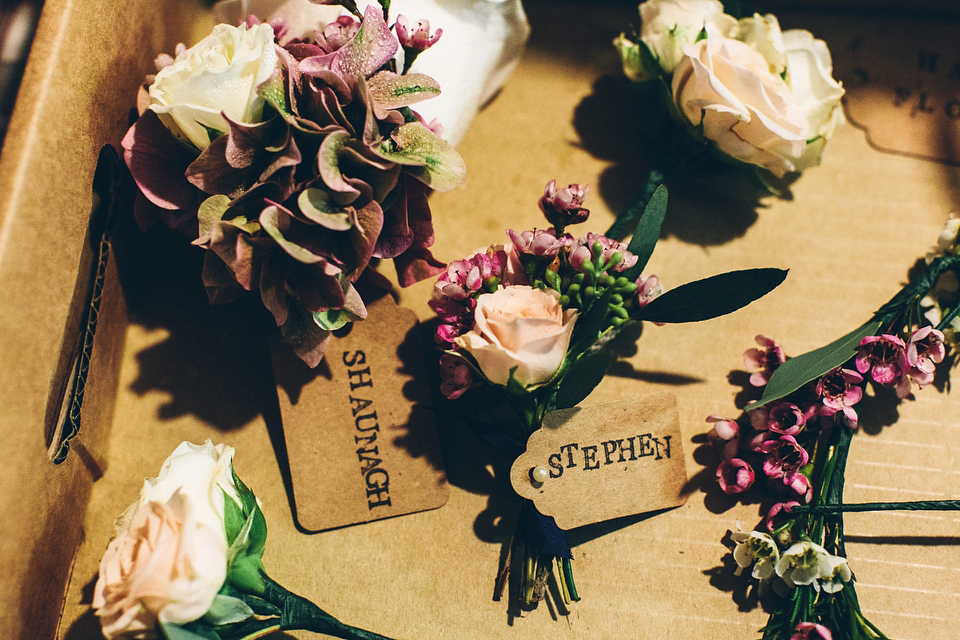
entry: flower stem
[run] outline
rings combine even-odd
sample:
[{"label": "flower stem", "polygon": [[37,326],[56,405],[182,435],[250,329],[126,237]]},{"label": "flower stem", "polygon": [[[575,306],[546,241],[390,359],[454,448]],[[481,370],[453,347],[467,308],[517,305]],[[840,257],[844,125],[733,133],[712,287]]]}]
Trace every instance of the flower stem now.
[{"label": "flower stem", "polygon": [[566,586],[569,592],[571,600],[575,602],[579,601],[581,599],[578,593],[574,580],[572,565],[572,561],[569,557],[562,559],[562,575]]},{"label": "flower stem", "polygon": [[266,585],[264,598],[282,610],[279,628],[285,630],[305,630],[328,635],[346,640],[389,640],[385,636],[344,624],[308,600],[289,591],[268,577],[265,577]]},{"label": "flower stem", "polygon": [[892,502],[879,502],[832,504],[804,505],[793,507],[792,513],[829,514],[852,512],[885,511],[897,510],[918,511],[943,511],[960,510],[960,500],[931,500],[929,501]]}]

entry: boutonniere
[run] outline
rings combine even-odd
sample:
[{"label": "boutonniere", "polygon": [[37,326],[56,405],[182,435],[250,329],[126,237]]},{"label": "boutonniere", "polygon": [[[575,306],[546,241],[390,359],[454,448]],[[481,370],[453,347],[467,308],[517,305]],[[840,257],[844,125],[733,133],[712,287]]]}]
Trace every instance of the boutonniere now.
[{"label": "boutonniere", "polygon": [[956,241],[960,220],[950,218],[934,250],[913,274],[910,282],[864,324],[830,344],[794,358],[787,357],[779,344],[764,336],[757,336],[757,346],[743,354],[758,396],[737,420],[711,415],[708,438],[720,454],[715,478],[724,493],[761,502],[765,517],[756,530],[732,533],[737,571],[749,570],[762,588],[770,587],[782,597],[762,633],[765,640],[789,637],[852,640],[887,638],[862,614],[855,590],[855,560],[848,560],[844,544],[843,512],[891,510],[954,510],[960,508],[958,501],[887,502],[848,504],[843,502],[844,471],[860,418],[858,407],[868,385],[901,401],[933,382],[936,370],[957,346],[960,262]]},{"label": "boutonniere", "polygon": [[373,640],[385,637],[344,624],[311,602],[285,589],[267,575],[263,563],[268,527],[256,496],[238,477],[233,467],[234,448],[222,444],[214,445],[208,440],[203,446],[182,442],[163,464],[157,477],[146,480],[138,499],[118,518],[116,533],[101,561],[93,601],[105,638],[160,637],[170,640],[250,640],[283,630],[306,630],[346,639]]},{"label": "boutonniere", "polygon": [[607,235],[624,237],[658,185],[674,176],[693,170],[703,171],[706,164],[717,160],[742,167],[760,187],[774,194],[782,192],[782,179],[819,164],[825,145],[844,118],[840,101],[845,89],[832,77],[832,60],[826,44],[801,29],[781,30],[775,14],[741,16],[738,2],[722,3],[718,0],[648,0],[639,6],[640,25],[615,39],[626,77],[660,94],[661,114],[644,114],[663,121],[652,147],[652,166],[637,201],[620,214]]},{"label": "boutonniere", "polygon": [[[629,245],[593,232],[577,237],[565,232],[568,226],[586,221],[589,213],[582,205],[588,187],[575,185],[560,189],[551,181],[539,203],[551,228],[508,232],[509,243],[496,245],[449,264],[437,281],[431,305],[440,319],[435,338],[440,349],[441,390],[448,399],[457,400],[478,387],[493,393],[493,402],[513,408],[507,418],[493,424],[472,415],[460,415],[479,438],[499,449],[511,461],[524,452],[524,446],[553,410],[575,408],[602,379],[615,354],[608,347],[616,335],[643,322],[674,323],[705,320],[736,310],[772,290],[787,274],[780,269],[752,269],[721,274],[667,290],[656,276],[642,273],[655,247],[666,208],[666,189],[662,187],[650,201]],[[566,603],[580,599],[573,577],[572,555],[563,530],[529,500],[523,500],[513,545],[519,549],[521,573],[517,597],[527,605],[542,599],[556,564],[555,580]],[[605,451],[608,458],[643,455],[655,446],[653,437],[622,441],[623,452]],[[521,480],[538,487],[563,473],[546,465],[520,472]],[[589,448],[580,463],[570,463],[598,469],[604,455],[597,445]],[[496,596],[502,594],[509,569],[509,560],[501,569]]]}]

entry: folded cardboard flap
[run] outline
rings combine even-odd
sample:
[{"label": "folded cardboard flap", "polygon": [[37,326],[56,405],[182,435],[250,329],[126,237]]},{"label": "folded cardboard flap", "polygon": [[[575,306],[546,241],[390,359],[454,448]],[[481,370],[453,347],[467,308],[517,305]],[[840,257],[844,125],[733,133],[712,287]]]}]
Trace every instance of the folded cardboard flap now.
[{"label": "folded cardboard flap", "polygon": [[92,204],[92,183],[99,149],[106,143],[117,147],[126,129],[137,86],[152,68],[152,56],[191,38],[199,3],[168,0],[104,3],[93,0],[48,0],[43,10],[0,161],[0,375],[0,419],[4,465],[0,473],[0,559],[6,575],[0,590],[0,636],[7,638],[53,637],[73,557],[82,537],[81,526],[92,482],[102,471],[126,325],[123,301],[113,259],[106,263],[97,334],[92,345],[80,422],[82,427],[64,464],[55,467],[47,451],[51,422],[69,388],[88,291],[92,256],[83,252]]}]

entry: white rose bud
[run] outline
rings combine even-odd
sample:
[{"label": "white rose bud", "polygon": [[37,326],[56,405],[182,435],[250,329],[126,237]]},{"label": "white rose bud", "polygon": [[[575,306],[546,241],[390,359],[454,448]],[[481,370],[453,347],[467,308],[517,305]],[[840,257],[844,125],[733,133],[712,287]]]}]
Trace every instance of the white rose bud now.
[{"label": "white rose bud", "polygon": [[254,124],[261,121],[265,100],[258,95],[258,88],[272,76],[278,65],[273,29],[269,24],[259,24],[251,27],[220,24],[203,40],[178,55],[172,64],[160,70],[149,89],[150,107],[173,134],[202,150],[212,141],[208,130],[223,133],[229,129],[223,114],[237,123]]},{"label": "white rose bud", "polygon": [[718,0],[649,0],[638,6],[642,22],[640,38],[649,47],[665,73],[672,73],[683,55],[682,48],[684,44],[695,42],[704,29],[708,37],[720,36],[724,37],[736,35],[737,27],[737,20],[724,12],[722,3]]}]

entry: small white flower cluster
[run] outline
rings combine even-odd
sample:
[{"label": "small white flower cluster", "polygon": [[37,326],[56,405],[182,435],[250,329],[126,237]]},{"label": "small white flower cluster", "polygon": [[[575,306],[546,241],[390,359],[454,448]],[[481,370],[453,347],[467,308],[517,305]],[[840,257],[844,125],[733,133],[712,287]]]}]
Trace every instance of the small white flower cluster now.
[{"label": "small white flower cluster", "polygon": [[846,559],[829,553],[825,548],[809,540],[802,540],[795,542],[782,552],[772,535],[757,531],[738,531],[732,533],[732,539],[737,543],[733,555],[738,566],[737,575],[752,565],[751,575],[763,584],[772,582],[776,591],[811,585],[817,590],[833,593],[840,591],[853,577]]}]

